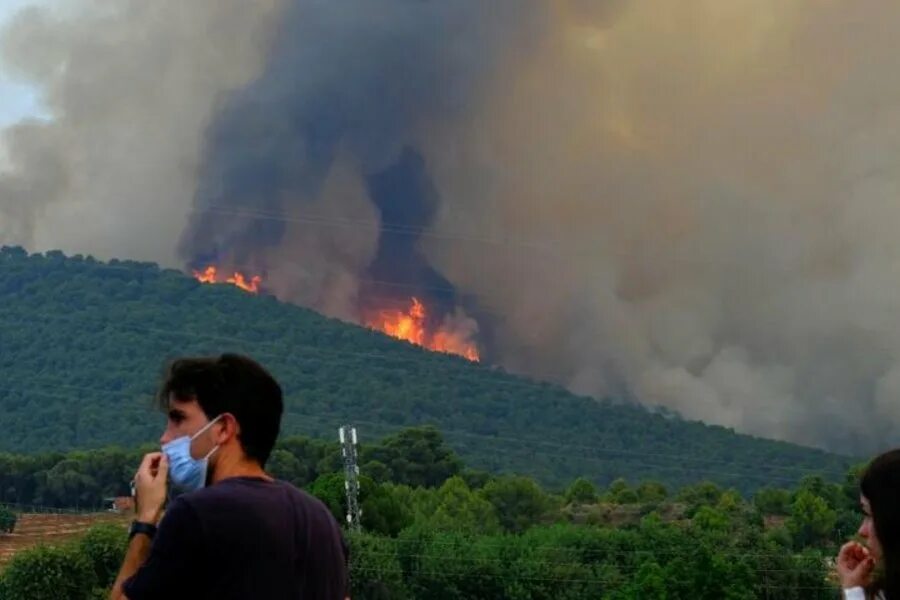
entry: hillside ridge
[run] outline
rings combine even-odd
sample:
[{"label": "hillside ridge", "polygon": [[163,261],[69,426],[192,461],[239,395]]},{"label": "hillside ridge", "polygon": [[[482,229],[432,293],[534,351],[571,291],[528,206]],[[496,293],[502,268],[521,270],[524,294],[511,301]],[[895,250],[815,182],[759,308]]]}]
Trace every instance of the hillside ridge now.
[{"label": "hillside ridge", "polygon": [[230,286],[203,285],[180,272],[149,263],[115,260],[105,262],[55,251],[32,255],[20,248],[0,249],[0,370],[6,382],[0,393],[5,432],[0,439],[0,451],[30,452],[119,445],[129,447],[157,440],[163,418],[153,411],[151,398],[164,362],[176,356],[237,351],[253,355],[274,372],[285,389],[286,405],[283,433],[335,437],[338,425],[353,421],[372,440],[411,425],[435,424],[472,467],[530,474],[553,486],[585,474],[602,485],[619,476],[658,479],[674,486],[705,479],[744,490],[796,480],[811,472],[839,479],[854,461],[822,451],[734,433],[726,428],[693,422],[633,404],[580,397],[554,384],[534,381],[454,356],[433,353],[364,328],[338,321],[265,295],[255,296]]}]

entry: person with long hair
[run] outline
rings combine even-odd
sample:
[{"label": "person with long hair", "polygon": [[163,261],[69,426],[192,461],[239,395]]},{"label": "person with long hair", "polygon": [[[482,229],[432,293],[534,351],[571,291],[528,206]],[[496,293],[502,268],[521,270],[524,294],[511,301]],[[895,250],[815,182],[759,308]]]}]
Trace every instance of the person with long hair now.
[{"label": "person with long hair", "polygon": [[860,483],[860,501],[864,517],[857,534],[860,541],[850,541],[841,548],[837,560],[837,570],[846,600],[863,600],[867,599],[900,600],[900,450],[892,450],[875,458],[865,470]]}]

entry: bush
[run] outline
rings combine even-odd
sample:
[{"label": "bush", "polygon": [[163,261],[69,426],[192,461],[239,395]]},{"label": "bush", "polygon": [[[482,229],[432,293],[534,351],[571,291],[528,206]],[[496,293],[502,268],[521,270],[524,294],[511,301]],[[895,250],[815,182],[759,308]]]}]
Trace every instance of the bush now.
[{"label": "bush", "polygon": [[77,549],[85,556],[92,566],[98,585],[104,588],[110,587],[114,582],[125,555],[128,543],[127,533],[122,526],[113,524],[102,524],[92,527],[77,545]]},{"label": "bush", "polygon": [[15,527],[17,516],[13,511],[6,507],[0,505],[0,533],[12,533]]},{"label": "bush", "polygon": [[0,584],[0,600],[92,600],[96,597],[94,591],[97,586],[96,576],[88,557],[75,547],[55,547],[40,546],[17,553],[5,569]]}]

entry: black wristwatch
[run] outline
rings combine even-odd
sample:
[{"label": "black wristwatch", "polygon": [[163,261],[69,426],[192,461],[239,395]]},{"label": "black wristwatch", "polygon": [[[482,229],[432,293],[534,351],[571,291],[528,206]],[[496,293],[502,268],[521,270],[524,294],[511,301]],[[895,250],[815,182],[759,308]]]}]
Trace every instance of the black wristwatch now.
[{"label": "black wristwatch", "polygon": [[157,527],[152,524],[135,520],[132,522],[129,533],[129,540],[138,534],[145,534],[152,539],[155,535],[157,531]]}]

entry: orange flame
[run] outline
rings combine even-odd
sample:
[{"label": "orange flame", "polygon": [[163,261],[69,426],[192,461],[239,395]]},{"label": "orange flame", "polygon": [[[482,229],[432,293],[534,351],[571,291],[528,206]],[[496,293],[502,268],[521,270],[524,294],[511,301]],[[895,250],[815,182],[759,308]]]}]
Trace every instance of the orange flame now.
[{"label": "orange flame", "polygon": [[423,303],[413,296],[410,307],[407,311],[397,310],[385,310],[379,311],[377,317],[370,320],[367,324],[370,328],[378,330],[388,335],[426,348],[433,351],[442,352],[462,356],[475,363],[480,360],[480,355],[476,345],[469,340],[467,335],[461,334],[443,326],[433,333],[428,332],[426,326],[427,311]]},{"label": "orange flame", "polygon": [[223,280],[219,276],[218,269],[214,266],[208,266],[204,271],[193,271],[193,277],[202,283],[209,284],[215,284],[226,283],[234,285],[239,288],[250,293],[257,294],[262,280],[260,276],[253,276],[248,281],[245,275],[239,272],[235,272],[229,277]]}]

